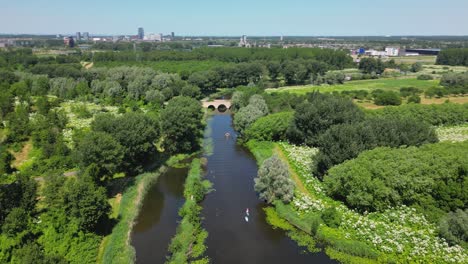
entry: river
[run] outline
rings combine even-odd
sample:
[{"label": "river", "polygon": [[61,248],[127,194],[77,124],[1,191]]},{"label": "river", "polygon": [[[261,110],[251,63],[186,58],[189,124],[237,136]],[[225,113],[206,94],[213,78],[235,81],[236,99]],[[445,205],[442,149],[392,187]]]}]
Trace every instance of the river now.
[{"label": "river", "polygon": [[[213,263],[286,263],[336,263],[328,258],[323,252],[314,254],[308,253],[285,235],[284,231],[272,229],[266,222],[263,208],[265,204],[259,200],[253,186],[255,177],[258,169],[255,159],[248,150],[236,144],[236,133],[232,126],[232,119],[230,113],[217,113],[209,120],[210,134],[213,145],[212,155],[208,156],[208,163],[205,176],[213,183],[214,191],[207,195],[202,203],[203,209],[203,225],[209,234],[207,241],[207,255]],[[137,258],[137,263],[163,263],[171,237],[175,234],[177,216],[177,212],[183,202],[183,182],[187,171],[179,170],[175,173],[162,175],[158,182],[149,192],[146,198],[132,236],[132,243],[136,250]],[[248,223],[244,219],[246,208],[249,208],[250,215]],[[231,137],[224,136],[227,131]]]}]

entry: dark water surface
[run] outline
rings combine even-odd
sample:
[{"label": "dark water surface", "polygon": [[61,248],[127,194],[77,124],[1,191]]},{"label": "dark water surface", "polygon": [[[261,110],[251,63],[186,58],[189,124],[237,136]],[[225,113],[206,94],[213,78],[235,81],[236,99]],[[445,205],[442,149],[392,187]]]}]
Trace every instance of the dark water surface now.
[{"label": "dark water surface", "polygon": [[187,168],[178,169],[169,167],[168,171],[161,175],[146,195],[135,226],[132,233],[132,244],[136,251],[137,263],[165,263],[168,247],[171,239],[175,234],[179,219],[178,210],[184,204],[183,187],[188,170]]},{"label": "dark water surface", "polygon": [[[211,132],[210,138],[213,142],[213,153],[208,158],[206,177],[213,183],[214,191],[207,195],[202,204],[203,208],[203,225],[209,233],[207,241],[207,255],[213,264],[237,263],[266,263],[270,264],[281,263],[337,263],[328,258],[324,253],[308,254],[293,241],[288,238],[283,231],[273,229],[265,222],[265,215],[262,209],[264,205],[258,198],[254,190],[254,179],[258,168],[254,157],[245,149],[236,144],[236,134],[231,125],[232,120],[231,114],[215,114],[209,121]],[[170,241],[176,232],[179,208],[183,205],[183,185],[188,169],[171,169],[161,176],[147,194],[140,214],[132,235],[132,245],[136,248],[137,263],[164,263]],[[246,208],[249,208],[250,214],[248,223],[244,219]],[[230,133],[230,138],[225,136],[226,132]]]},{"label": "dark water surface", "polygon": [[[283,231],[272,229],[265,220],[265,215],[262,209],[264,205],[258,198],[254,188],[254,181],[258,168],[254,157],[245,149],[236,144],[236,134],[231,125],[232,119],[229,114],[221,114],[213,116],[209,123],[211,127],[211,137],[213,141],[213,154],[208,157],[207,178],[213,182],[215,191],[207,195],[203,203],[204,226],[209,234],[207,241],[207,254],[213,263],[320,263],[336,263],[328,258],[324,253],[312,254],[305,254],[303,248],[298,247],[296,243],[287,237]],[[246,208],[249,208],[250,215],[248,223],[244,219]],[[230,133],[230,137],[226,139],[225,132]]]}]

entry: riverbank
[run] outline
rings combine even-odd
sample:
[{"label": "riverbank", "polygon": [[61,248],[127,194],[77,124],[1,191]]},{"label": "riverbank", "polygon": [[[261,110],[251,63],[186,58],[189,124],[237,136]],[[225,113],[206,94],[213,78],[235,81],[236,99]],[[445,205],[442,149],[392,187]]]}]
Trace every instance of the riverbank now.
[{"label": "riverbank", "polygon": [[135,178],[133,185],[126,189],[121,198],[118,216],[119,221],[118,222],[113,229],[111,235],[107,238],[102,259],[102,263],[107,264],[123,264],[134,263],[136,258],[135,250],[131,244],[131,233],[142,204],[143,199],[148,189],[154,181],[156,181],[161,174],[165,172],[166,166],[161,166],[158,171],[150,173],[145,173],[140,175]]},{"label": "riverbank", "polygon": [[269,222],[279,228],[287,230],[289,224],[301,229],[302,226],[310,227],[310,235],[323,245],[328,256],[343,263],[386,263],[390,262],[399,263],[407,262],[430,263],[464,263],[467,259],[466,251],[458,246],[450,246],[444,241],[438,237],[435,226],[426,220],[424,216],[418,213],[414,209],[407,207],[391,208],[383,212],[362,215],[348,208],[340,202],[333,200],[324,193],[321,182],[317,178],[313,177],[311,171],[310,157],[317,150],[312,148],[294,146],[286,143],[262,142],[251,141],[246,144],[260,164],[267,158],[275,153],[289,164],[290,173],[297,186],[294,200],[287,205],[277,202],[274,211],[279,218]]}]

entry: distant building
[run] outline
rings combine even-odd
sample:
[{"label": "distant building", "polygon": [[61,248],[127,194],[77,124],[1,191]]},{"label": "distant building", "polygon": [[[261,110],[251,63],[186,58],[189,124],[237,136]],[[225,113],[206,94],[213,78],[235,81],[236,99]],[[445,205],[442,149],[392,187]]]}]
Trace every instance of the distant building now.
[{"label": "distant building", "polygon": [[284,38],[282,37],[284,36],[280,36],[280,41],[283,41]]},{"label": "distant building", "polygon": [[171,39],[174,40],[175,38],[175,33],[173,32],[171,32]]},{"label": "distant building", "polygon": [[144,40],[151,41],[161,41],[159,42],[163,41],[163,35],[162,33],[156,34],[151,33],[151,34],[146,35],[144,38]]},{"label": "distant building", "polygon": [[81,39],[81,33],[80,32],[76,32],[76,41],[80,41]]},{"label": "distant building", "polygon": [[83,32],[83,40],[85,41],[89,41],[89,32]]},{"label": "distant building", "polygon": [[144,33],[144,29],[141,27],[139,28],[138,29],[138,39],[143,40],[145,35]]},{"label": "distant building", "polygon": [[400,48],[398,47],[386,47],[385,50],[387,56],[399,56],[400,52]]},{"label": "distant building", "polygon": [[64,44],[65,46],[70,47],[71,47],[71,48],[75,46],[75,42],[72,36],[68,36],[70,37],[65,37],[63,38]]},{"label": "distant building", "polygon": [[240,41],[238,45],[240,47],[251,47],[251,45],[249,42],[248,44],[247,37],[248,36],[244,35],[240,38]]},{"label": "distant building", "polygon": [[372,56],[380,57],[384,57],[387,56],[387,52],[385,51],[380,51],[374,50],[370,49],[372,50],[367,50],[365,51],[365,55]]},{"label": "distant building", "polygon": [[438,55],[441,50],[442,49],[406,49],[405,53],[418,53],[420,55]]}]

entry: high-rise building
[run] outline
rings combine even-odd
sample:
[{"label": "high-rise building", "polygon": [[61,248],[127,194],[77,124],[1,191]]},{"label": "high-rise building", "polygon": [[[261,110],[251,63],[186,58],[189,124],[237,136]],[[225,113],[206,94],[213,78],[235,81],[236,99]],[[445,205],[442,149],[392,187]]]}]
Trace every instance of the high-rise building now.
[{"label": "high-rise building", "polygon": [[175,37],[175,33],[173,32],[171,32],[171,38],[173,41]]},{"label": "high-rise building", "polygon": [[89,41],[89,32],[83,32],[83,40],[85,41]]},{"label": "high-rise building", "polygon": [[72,36],[68,36],[70,37],[65,37],[63,38],[65,46],[68,47],[69,47],[73,48],[75,44],[75,42]]},{"label": "high-rise building", "polygon": [[80,41],[81,39],[81,33],[80,32],[76,32],[76,41]]},{"label": "high-rise building", "polygon": [[138,29],[138,39],[142,40],[142,38],[143,40],[145,35],[144,34],[144,29],[141,27],[139,28]]}]

